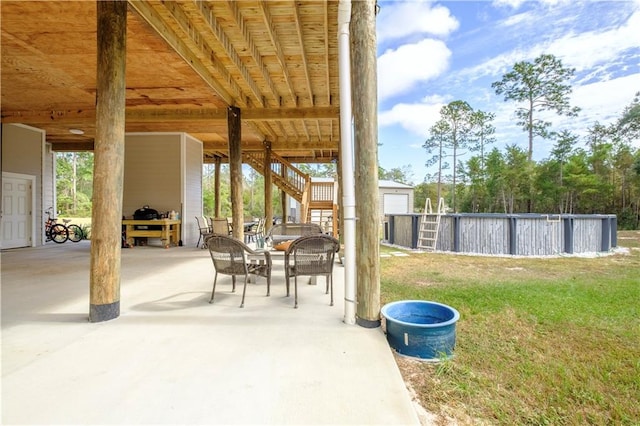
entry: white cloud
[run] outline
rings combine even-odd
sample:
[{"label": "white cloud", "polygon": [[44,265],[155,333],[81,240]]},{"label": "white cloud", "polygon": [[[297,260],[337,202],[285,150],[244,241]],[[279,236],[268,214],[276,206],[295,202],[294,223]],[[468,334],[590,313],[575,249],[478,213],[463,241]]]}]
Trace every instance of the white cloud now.
[{"label": "white cloud", "polygon": [[525,0],[494,0],[492,4],[496,7],[509,7],[513,9],[517,9],[523,4]]},{"label": "white cloud", "polygon": [[603,31],[591,31],[578,34],[569,34],[557,39],[544,48],[545,50],[561,58],[566,66],[575,67],[577,71],[589,69],[599,64],[614,62],[622,55],[625,50],[636,48],[640,45],[640,37],[637,32],[640,27],[640,11],[633,13],[625,25]]},{"label": "white cloud", "polygon": [[[457,77],[472,81],[488,76],[499,78],[503,74],[511,69],[515,63],[524,60],[531,61],[543,53],[550,53],[562,60],[564,66],[575,68],[577,72],[588,70],[593,72],[587,77],[592,77],[600,72],[595,67],[601,65],[606,67],[624,57],[624,53],[639,46],[640,38],[637,34],[637,28],[640,28],[640,10],[631,15],[625,24],[615,28],[610,28],[605,30],[576,33],[564,27],[558,27],[555,34],[548,34],[547,39],[543,42],[511,50],[495,56],[475,66],[460,71]],[[522,14],[517,16],[527,15],[529,21],[545,19],[542,15],[535,18],[533,14]]]},{"label": "white cloud", "polygon": [[395,50],[389,50],[378,58],[378,95],[381,100],[406,93],[417,84],[437,77],[447,70],[452,53],[442,41],[426,39],[414,44],[406,44],[399,47]]},{"label": "white cloud", "polygon": [[424,102],[411,104],[402,103],[394,105],[392,109],[387,111],[381,112],[378,117],[378,124],[383,127],[386,126],[399,125],[404,129],[414,134],[423,137],[427,137],[429,128],[440,118],[440,110],[444,104],[443,98],[430,98]]},{"label": "white cloud", "polygon": [[571,103],[582,108],[582,111],[577,119],[563,118],[563,124],[570,126],[576,127],[576,133],[585,134],[588,126],[589,128],[597,121],[603,124],[609,124],[621,117],[624,108],[632,102],[635,93],[640,91],[640,74],[633,74],[627,76],[607,81],[599,82],[574,88]]},{"label": "white cloud", "polygon": [[383,42],[389,40],[398,39],[412,35],[419,34],[423,35],[428,34],[439,36],[446,36],[457,29],[460,23],[450,13],[448,8],[438,5],[432,7],[429,1],[423,1],[401,2],[393,2],[383,3],[381,9],[377,24],[377,34],[378,42]]},{"label": "white cloud", "polygon": [[[525,3],[526,0],[494,0],[492,4],[496,7],[508,7],[517,10],[521,5]],[[542,4],[548,6],[554,6],[563,3],[568,3],[573,0],[537,0]]]}]

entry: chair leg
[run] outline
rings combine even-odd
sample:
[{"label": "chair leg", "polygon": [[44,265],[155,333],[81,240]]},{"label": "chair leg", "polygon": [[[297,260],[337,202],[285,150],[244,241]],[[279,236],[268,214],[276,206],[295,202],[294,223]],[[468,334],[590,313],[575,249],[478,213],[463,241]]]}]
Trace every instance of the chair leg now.
[{"label": "chair leg", "polygon": [[271,280],[271,276],[270,274],[266,276],[267,280],[267,297],[270,296],[270,288]]},{"label": "chair leg", "polygon": [[333,306],[334,304],[333,291],[333,285],[332,274],[331,274],[327,276],[327,281],[329,284],[331,293],[330,300],[330,306]]},{"label": "chair leg", "polygon": [[232,275],[232,292],[235,292],[236,286],[236,276],[234,275]]},{"label": "chair leg", "polygon": [[196,245],[196,248],[198,248],[200,244],[201,238],[202,240],[202,235],[200,234],[198,241]]},{"label": "chair leg", "polygon": [[245,275],[244,278],[244,283],[242,299],[241,301],[240,308],[242,308],[244,307],[244,303],[246,291],[247,283],[248,279],[248,275]]},{"label": "chair leg", "polygon": [[210,304],[213,303],[215,292],[215,290],[217,279],[218,274],[216,270],[214,280],[212,293],[211,298],[209,302]]},{"label": "chair leg", "polygon": [[294,308],[296,309],[298,308],[297,293],[297,274],[294,278]]}]

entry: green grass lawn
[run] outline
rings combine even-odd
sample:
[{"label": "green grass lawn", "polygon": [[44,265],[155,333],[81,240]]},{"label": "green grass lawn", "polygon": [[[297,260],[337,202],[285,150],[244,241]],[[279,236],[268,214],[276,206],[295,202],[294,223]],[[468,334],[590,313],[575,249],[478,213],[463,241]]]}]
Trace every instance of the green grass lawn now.
[{"label": "green grass lawn", "polygon": [[433,364],[395,356],[406,382],[410,384],[423,406],[438,417],[443,424],[454,421],[460,424],[640,425],[640,259],[640,232],[619,232],[619,246],[628,248],[625,253],[589,258],[570,257],[550,258],[509,258],[413,253],[408,257],[391,257],[381,259],[381,281],[382,303],[407,299],[432,300],[452,306],[460,312],[461,318],[457,325],[457,343],[454,359]]}]

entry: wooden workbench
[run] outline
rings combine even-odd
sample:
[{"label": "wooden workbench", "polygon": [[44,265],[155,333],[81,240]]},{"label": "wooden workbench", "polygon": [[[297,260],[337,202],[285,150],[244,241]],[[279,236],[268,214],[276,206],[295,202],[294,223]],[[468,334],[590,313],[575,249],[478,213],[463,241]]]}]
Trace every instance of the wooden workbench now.
[{"label": "wooden workbench", "polygon": [[[126,219],[121,222],[125,227],[125,237],[128,244],[133,245],[134,241],[134,237],[141,237],[160,238],[164,247],[167,248],[171,245],[179,246],[179,242],[181,233],[181,221],[172,219],[138,220]],[[136,226],[161,226],[161,229],[136,229]]]}]

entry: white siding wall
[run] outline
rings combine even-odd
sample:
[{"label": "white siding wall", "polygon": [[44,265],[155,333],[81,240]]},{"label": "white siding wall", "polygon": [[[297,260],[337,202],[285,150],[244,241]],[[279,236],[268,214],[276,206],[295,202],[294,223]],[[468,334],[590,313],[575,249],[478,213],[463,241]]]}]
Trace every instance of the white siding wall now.
[{"label": "white siding wall", "polygon": [[195,220],[195,216],[201,216],[203,211],[202,180],[202,175],[203,163],[202,165],[203,151],[202,142],[188,135],[184,135],[184,166],[183,170],[184,180],[184,193],[182,217],[183,217],[182,238],[185,245],[196,245],[199,235]]},{"label": "white siding wall", "polygon": [[123,215],[128,218],[132,217],[136,210],[146,205],[160,212],[164,212],[173,210],[180,211],[182,199],[181,176],[181,134],[150,133],[148,134],[127,134],[125,138],[125,157],[123,203]]},{"label": "white siding wall", "polygon": [[19,124],[2,124],[2,171],[26,175],[35,176],[36,180],[35,195],[35,204],[32,208],[33,219],[35,223],[34,236],[33,240],[35,245],[42,245],[44,241],[43,232],[44,210],[51,205],[43,206],[43,180],[45,185],[51,185],[45,173],[45,168],[43,164],[45,141],[45,132],[39,129]]}]

